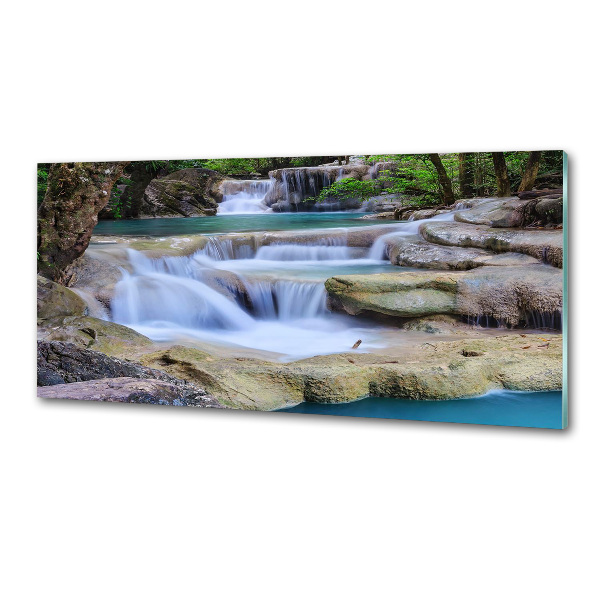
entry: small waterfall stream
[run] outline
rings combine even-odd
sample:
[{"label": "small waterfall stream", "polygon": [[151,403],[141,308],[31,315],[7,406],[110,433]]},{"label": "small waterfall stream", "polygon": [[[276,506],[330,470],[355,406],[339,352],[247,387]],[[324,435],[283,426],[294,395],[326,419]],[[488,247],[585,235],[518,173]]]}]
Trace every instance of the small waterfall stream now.
[{"label": "small waterfall stream", "polygon": [[420,227],[423,223],[435,221],[450,221],[454,220],[454,210],[438,215],[428,219],[413,221],[409,221],[404,223],[392,232],[381,236],[376,239],[369,252],[368,258],[372,260],[384,260],[388,258],[387,251],[387,244],[394,238],[400,235],[411,236],[417,235]]},{"label": "small waterfall stream", "polygon": [[272,185],[272,180],[225,180],[222,185],[223,199],[218,209],[218,214],[250,214],[264,212],[269,208],[264,204],[264,200]]}]

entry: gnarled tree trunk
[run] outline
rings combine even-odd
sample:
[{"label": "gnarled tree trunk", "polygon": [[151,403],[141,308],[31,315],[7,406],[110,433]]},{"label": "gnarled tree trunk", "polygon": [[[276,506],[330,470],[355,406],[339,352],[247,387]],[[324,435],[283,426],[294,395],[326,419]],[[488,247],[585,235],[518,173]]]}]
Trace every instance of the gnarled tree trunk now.
[{"label": "gnarled tree trunk", "polygon": [[459,165],[459,180],[460,198],[471,198],[475,196],[474,181],[475,170],[474,159],[474,153],[458,153]]},{"label": "gnarled tree trunk", "polygon": [[100,210],[106,206],[110,198],[112,188],[122,174],[127,162],[106,162],[104,163],[55,163],[51,166],[48,177],[48,187],[43,201],[38,210],[38,273],[62,284],[66,283],[67,275],[66,270],[87,248],[94,228],[97,223]]},{"label": "gnarled tree trunk", "polygon": [[539,168],[542,155],[542,151],[532,151],[529,155],[523,176],[517,192],[522,192],[532,190],[534,186]]},{"label": "gnarled tree trunk", "polygon": [[451,180],[449,178],[440,157],[436,152],[428,155],[431,161],[435,167],[437,172],[440,185],[442,189],[443,199],[444,204],[449,205],[453,204],[455,201],[454,193],[453,193]]},{"label": "gnarled tree trunk", "polygon": [[507,197],[511,195],[510,183],[506,164],[503,152],[491,152],[497,184],[497,197]]}]

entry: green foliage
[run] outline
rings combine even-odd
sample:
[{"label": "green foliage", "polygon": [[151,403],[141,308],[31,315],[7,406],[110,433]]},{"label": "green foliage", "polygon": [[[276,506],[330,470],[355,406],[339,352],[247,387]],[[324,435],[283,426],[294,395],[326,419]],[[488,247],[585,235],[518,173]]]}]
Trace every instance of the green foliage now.
[{"label": "green foliage", "polygon": [[[405,154],[403,155],[369,155],[369,160],[372,164],[383,163],[383,167],[379,171],[375,180],[360,181],[348,178],[334,183],[328,188],[323,189],[317,197],[306,199],[307,202],[315,202],[333,201],[344,202],[354,198],[364,201],[375,196],[392,196],[402,198],[404,204],[415,204],[423,206],[440,204],[443,195],[438,175],[428,154]],[[497,185],[491,153],[487,152],[473,153],[469,168],[473,170],[475,195],[480,197],[495,196],[497,189]],[[516,191],[524,173],[530,152],[510,151],[504,153],[512,190]],[[439,155],[452,185],[455,197],[460,199],[459,172],[459,153],[448,153]],[[538,176],[552,172],[560,172],[562,168],[562,151],[549,151],[543,153]]]},{"label": "green foliage", "polygon": [[123,217],[123,213],[125,209],[130,207],[130,201],[129,197],[125,198],[123,196],[122,190],[117,186],[122,185],[132,185],[133,181],[125,177],[121,177],[113,188],[107,208],[112,214],[115,219],[120,219]]},{"label": "green foliage", "polygon": [[[323,189],[316,198],[306,200],[315,202],[334,201],[343,202],[357,199],[363,202],[375,196],[387,196],[402,197],[406,204],[427,205],[434,205],[439,203],[442,192],[435,168],[432,164],[427,155],[421,154],[413,155],[380,155],[370,156],[369,160],[374,163],[382,163],[374,179],[364,180],[357,180],[353,178],[346,178],[336,182],[328,188]],[[447,155],[442,158],[451,180],[455,171],[458,172],[458,164],[457,155]]]},{"label": "green foliage", "polygon": [[39,163],[37,167],[37,199],[38,207],[41,203],[45,195],[48,183],[48,175],[51,164],[49,163]]},{"label": "green foliage", "polygon": [[335,182],[331,186],[324,188],[316,198],[308,198],[303,201],[308,202],[317,202],[332,201],[344,203],[345,201],[357,199],[364,201],[372,197],[380,194],[382,190],[381,185],[377,180],[372,180],[362,181],[352,178],[346,178]]},{"label": "green foliage", "polygon": [[283,168],[296,167],[305,167],[316,166],[333,160],[333,157],[317,156],[311,156],[309,157],[278,157],[244,158],[204,159],[197,159],[186,161],[172,161],[171,170],[194,167],[202,167],[216,171],[226,176],[235,177],[248,177],[258,175],[262,177],[266,177],[269,171]]}]

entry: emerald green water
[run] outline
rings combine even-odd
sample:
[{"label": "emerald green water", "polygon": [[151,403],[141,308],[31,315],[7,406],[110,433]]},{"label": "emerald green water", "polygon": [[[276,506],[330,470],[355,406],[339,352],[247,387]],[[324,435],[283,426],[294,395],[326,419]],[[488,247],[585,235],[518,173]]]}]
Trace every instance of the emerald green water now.
[{"label": "emerald green water", "polygon": [[171,218],[100,221],[94,230],[94,235],[161,236],[228,233],[254,231],[274,231],[367,226],[399,222],[391,220],[363,220],[359,218],[370,213],[354,213],[332,212],[330,213],[271,213],[220,215],[211,217]]}]

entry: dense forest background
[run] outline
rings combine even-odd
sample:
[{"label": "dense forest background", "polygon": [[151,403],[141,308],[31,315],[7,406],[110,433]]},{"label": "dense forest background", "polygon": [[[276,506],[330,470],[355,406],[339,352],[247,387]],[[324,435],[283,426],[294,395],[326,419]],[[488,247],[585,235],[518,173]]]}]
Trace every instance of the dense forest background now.
[{"label": "dense forest background", "polygon": [[[505,196],[543,186],[554,187],[562,183],[562,151],[540,151],[532,152],[510,151],[493,153],[489,152],[430,154],[399,154],[367,155],[355,157],[373,165],[380,163],[375,178],[368,180],[345,178],[322,190],[317,198],[306,198],[310,201],[366,199],[381,195],[396,195],[404,197],[407,203],[425,206],[454,203],[458,199],[493,196]],[[113,188],[107,208],[116,219],[121,218],[130,201],[129,197],[120,190],[124,187],[146,186],[151,180],[183,169],[196,168],[210,169],[232,179],[266,179],[273,170],[337,163],[341,165],[349,163],[349,156],[306,156],[302,157],[277,157],[136,161],[129,169],[129,173],[121,177]],[[47,189],[51,163],[40,163],[37,172],[38,206],[42,201]]]}]

